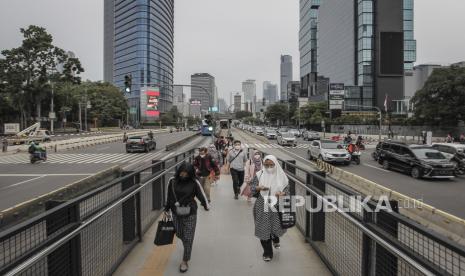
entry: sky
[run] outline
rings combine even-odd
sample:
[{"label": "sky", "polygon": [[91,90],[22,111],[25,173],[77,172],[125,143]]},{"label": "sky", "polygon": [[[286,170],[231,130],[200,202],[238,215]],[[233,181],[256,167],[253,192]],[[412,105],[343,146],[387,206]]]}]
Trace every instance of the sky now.
[{"label": "sky", "polygon": [[[299,79],[299,61],[298,42],[299,20],[299,0],[175,0],[175,84],[189,84],[191,73],[206,72],[215,76],[219,94],[229,102],[230,92],[241,92],[241,82],[247,79],[257,79],[257,98],[262,97],[262,82],[268,80],[279,85],[280,54],[289,54],[293,56],[295,81]],[[33,24],[45,27],[53,35],[55,44],[63,49],[73,51],[81,61],[86,71],[83,75],[84,79],[99,80],[103,79],[103,0],[0,0],[0,49],[9,49],[20,45],[22,39],[18,29]],[[415,0],[415,37],[417,41],[417,64],[428,63],[448,64],[465,60],[465,15],[465,0]]]}]

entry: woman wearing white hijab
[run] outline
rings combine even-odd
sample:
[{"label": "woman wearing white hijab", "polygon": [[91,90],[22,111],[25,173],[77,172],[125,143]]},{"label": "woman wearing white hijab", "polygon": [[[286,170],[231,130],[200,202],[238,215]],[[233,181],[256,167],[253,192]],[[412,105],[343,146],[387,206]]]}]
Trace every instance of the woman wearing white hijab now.
[{"label": "woman wearing white hijab", "polygon": [[264,261],[269,262],[273,257],[273,244],[276,249],[280,249],[280,242],[279,238],[287,231],[282,228],[277,210],[277,204],[271,207],[275,208],[265,208],[265,200],[278,202],[278,197],[282,196],[289,195],[288,179],[282,168],[280,166],[276,157],[272,155],[269,155],[264,158],[262,170],[258,171],[252,181],[251,188],[252,193],[257,197],[253,211],[255,226],[255,236],[260,239],[264,251],[263,256]]}]

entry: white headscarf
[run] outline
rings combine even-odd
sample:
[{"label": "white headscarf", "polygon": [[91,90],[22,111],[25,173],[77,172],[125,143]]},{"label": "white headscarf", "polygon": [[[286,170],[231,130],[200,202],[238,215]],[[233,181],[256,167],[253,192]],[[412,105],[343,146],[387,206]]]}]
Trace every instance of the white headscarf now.
[{"label": "white headscarf", "polygon": [[280,165],[276,157],[272,155],[267,155],[263,160],[263,164],[265,164],[266,160],[271,160],[275,165],[273,173],[268,173],[264,166],[263,166],[261,171],[257,172],[256,175],[259,179],[259,185],[265,187],[269,188],[271,190],[264,191],[260,191],[261,195],[265,197],[270,195],[274,197],[277,192],[282,192],[288,185],[288,178],[283,170]]}]

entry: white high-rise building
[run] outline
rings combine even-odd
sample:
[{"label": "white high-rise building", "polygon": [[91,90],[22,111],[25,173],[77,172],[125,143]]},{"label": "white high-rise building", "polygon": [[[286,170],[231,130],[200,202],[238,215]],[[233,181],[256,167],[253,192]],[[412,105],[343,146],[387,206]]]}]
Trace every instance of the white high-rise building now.
[{"label": "white high-rise building", "polygon": [[244,103],[247,103],[248,110],[245,111],[254,112],[255,108],[254,105],[256,97],[256,85],[255,80],[250,79],[245,81],[242,84],[242,89],[244,96]]}]

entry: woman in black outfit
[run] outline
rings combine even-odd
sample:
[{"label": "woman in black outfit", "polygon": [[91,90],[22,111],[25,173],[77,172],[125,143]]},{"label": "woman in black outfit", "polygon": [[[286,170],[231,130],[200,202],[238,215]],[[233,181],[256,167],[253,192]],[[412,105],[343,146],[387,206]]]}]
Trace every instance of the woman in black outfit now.
[{"label": "woman in black outfit", "polygon": [[[194,197],[197,197],[206,211],[209,211],[209,205],[203,190],[195,175],[195,169],[190,163],[182,163],[176,172],[175,176],[169,180],[167,203],[165,207],[165,216],[169,216],[169,212],[171,209],[177,237],[182,241],[184,248],[183,260],[179,268],[180,272],[185,273],[188,269],[188,261],[190,260],[196,225],[197,215],[197,203]],[[177,215],[176,210],[176,206],[190,206],[190,213],[184,216]]]}]

